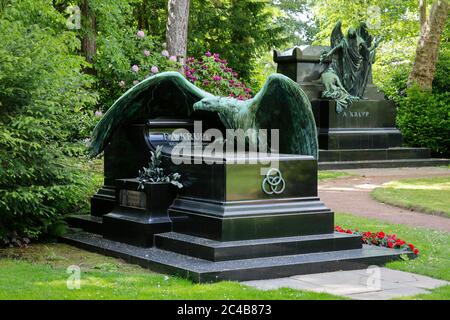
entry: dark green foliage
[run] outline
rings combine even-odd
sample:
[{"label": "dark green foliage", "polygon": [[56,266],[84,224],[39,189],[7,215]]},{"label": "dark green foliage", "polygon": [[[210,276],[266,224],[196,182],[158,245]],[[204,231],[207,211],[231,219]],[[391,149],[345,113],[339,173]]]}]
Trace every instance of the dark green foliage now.
[{"label": "dark green foliage", "polygon": [[287,38],[282,35],[283,28],[273,23],[273,18],[268,1],[252,0],[232,0],[224,1],[196,0],[191,3],[191,12],[189,30],[188,54],[195,57],[199,57],[207,51],[216,52],[229,61],[229,65],[238,72],[240,77],[247,82],[251,81],[256,60],[267,51],[286,43]]},{"label": "dark green foliage", "polygon": [[436,67],[436,72],[435,77],[433,83],[433,92],[442,93],[446,92],[450,92],[450,49],[450,45],[447,45],[449,48],[444,48],[440,50],[439,60]]},{"label": "dark green foliage", "polygon": [[403,135],[406,143],[411,146],[423,147],[427,147],[431,149],[433,153],[442,156],[450,156],[450,92],[440,93],[432,93],[428,91],[422,91],[415,87],[407,89],[407,95],[399,101],[399,105],[397,119],[397,124]]},{"label": "dark green foliage", "polygon": [[435,78],[433,82],[433,92],[450,92],[450,19],[448,19],[441,39],[441,43],[439,53],[439,57],[438,62],[436,66],[436,71]]},{"label": "dark green foliage", "polygon": [[[169,61],[169,58],[162,55],[164,49],[155,37],[146,34],[142,39],[137,36],[138,29],[125,28],[118,37],[111,35],[98,37],[99,50],[94,63],[97,78],[96,87],[100,94],[99,102],[102,109],[106,110],[124,93],[133,86],[149,76],[153,75],[152,68],[157,68],[157,72],[162,71],[176,70],[180,68],[178,63]],[[133,65],[139,68],[137,72],[132,71]]]},{"label": "dark green foliage", "polygon": [[90,125],[88,107],[95,102],[95,96],[86,91],[92,80],[78,72],[83,66],[83,59],[73,53],[79,48],[79,43],[74,34],[66,29],[64,17],[52,8],[52,1],[12,0],[0,15],[0,212],[0,238],[15,232],[18,236],[37,237],[44,233],[58,233],[61,229],[63,214],[72,213],[86,206],[85,198],[91,187],[89,180],[76,169],[69,165],[65,155],[77,154],[82,147],[80,140],[86,137],[86,127]]}]

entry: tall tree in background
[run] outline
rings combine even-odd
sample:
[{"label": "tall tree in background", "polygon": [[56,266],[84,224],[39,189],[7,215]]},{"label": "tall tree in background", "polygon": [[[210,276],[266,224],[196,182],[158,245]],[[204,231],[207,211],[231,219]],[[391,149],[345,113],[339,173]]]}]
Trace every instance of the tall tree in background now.
[{"label": "tall tree in background", "polygon": [[316,35],[319,31],[317,20],[314,20],[312,9],[312,5],[310,4],[310,0],[272,0],[272,6],[280,11],[281,14],[275,18],[276,24],[280,26],[283,30],[283,32],[286,36],[290,46],[294,45],[311,44],[315,38]]},{"label": "tall tree in background", "polygon": [[187,49],[187,40],[188,32],[189,14],[190,0],[168,0],[168,15],[166,31],[166,39],[167,49],[170,55],[181,57],[180,62],[184,63],[184,58],[186,57]]},{"label": "tall tree in background", "polygon": [[93,63],[95,55],[97,51],[97,34],[96,17],[93,8],[91,7],[90,0],[81,0],[81,12],[82,34],[82,38],[81,49],[83,55],[89,63]]},{"label": "tall tree in background", "polygon": [[419,0],[419,8],[421,27],[420,37],[417,45],[414,65],[408,81],[408,85],[417,84],[423,89],[431,89],[436,70],[436,62],[437,64],[441,36],[443,32],[448,15],[449,4],[447,0],[435,0],[432,5],[429,16],[427,17],[427,0]]}]

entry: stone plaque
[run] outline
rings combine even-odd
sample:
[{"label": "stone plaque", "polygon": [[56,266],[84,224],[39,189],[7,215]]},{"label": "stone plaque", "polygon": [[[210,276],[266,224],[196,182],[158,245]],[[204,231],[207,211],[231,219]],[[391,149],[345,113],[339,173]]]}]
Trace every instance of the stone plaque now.
[{"label": "stone plaque", "polygon": [[119,200],[120,206],[141,209],[145,209],[146,207],[146,194],[143,192],[131,190],[125,190],[125,189],[120,191],[120,198]]}]

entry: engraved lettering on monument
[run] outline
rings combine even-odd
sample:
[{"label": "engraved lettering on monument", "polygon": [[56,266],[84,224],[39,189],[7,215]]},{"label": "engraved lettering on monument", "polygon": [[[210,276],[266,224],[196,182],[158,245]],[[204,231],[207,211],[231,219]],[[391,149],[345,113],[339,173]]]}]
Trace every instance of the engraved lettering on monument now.
[{"label": "engraved lettering on monument", "polygon": [[141,209],[145,209],[146,207],[146,195],[144,192],[129,190],[121,190],[120,193],[120,205],[126,207],[136,208]]},{"label": "engraved lettering on monument", "polygon": [[370,112],[367,111],[363,112],[362,111],[360,112],[344,111],[342,114],[343,117],[356,118],[368,118],[370,116]]}]

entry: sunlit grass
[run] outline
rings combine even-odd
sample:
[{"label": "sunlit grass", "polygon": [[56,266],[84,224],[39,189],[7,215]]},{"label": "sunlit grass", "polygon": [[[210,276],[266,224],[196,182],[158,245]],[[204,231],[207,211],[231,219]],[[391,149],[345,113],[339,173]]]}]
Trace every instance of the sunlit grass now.
[{"label": "sunlit grass", "polygon": [[353,175],[351,174],[346,172],[338,171],[329,171],[325,170],[327,171],[318,171],[318,179],[319,181],[330,180],[335,179],[349,177]]},{"label": "sunlit grass", "polygon": [[262,299],[266,300],[285,299],[317,300],[338,299],[343,298],[323,293],[306,292],[289,289],[262,291],[242,285],[236,282],[223,282],[212,284],[194,284],[188,280],[142,271],[142,273],[116,272],[109,272],[90,269],[81,272],[80,290],[70,290],[67,286],[67,280],[69,276],[64,268],[8,258],[0,260],[0,299],[146,299],[179,299],[183,300],[196,299],[206,300],[211,299]]},{"label": "sunlit grass", "polygon": [[378,201],[397,206],[426,213],[446,216],[450,218],[450,176],[446,177],[438,177],[418,179],[404,179],[397,181],[393,181],[383,185],[383,186],[375,189],[371,194],[374,199]]}]

